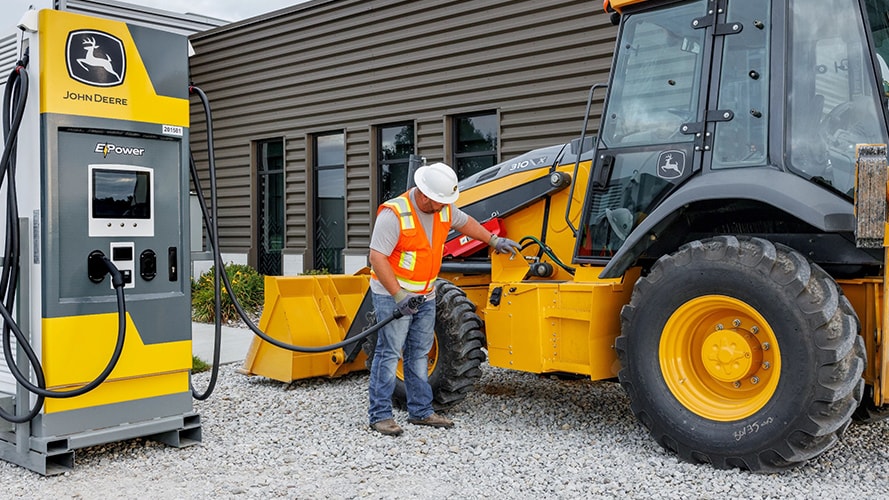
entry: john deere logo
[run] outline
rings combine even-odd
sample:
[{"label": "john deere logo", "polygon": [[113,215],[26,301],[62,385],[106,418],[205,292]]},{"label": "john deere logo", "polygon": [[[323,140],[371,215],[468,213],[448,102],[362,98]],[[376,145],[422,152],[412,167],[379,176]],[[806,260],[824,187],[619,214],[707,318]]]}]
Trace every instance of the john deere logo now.
[{"label": "john deere logo", "polygon": [[117,38],[104,32],[89,30],[77,30],[69,33],[66,48],[68,73],[71,78],[85,84],[100,87],[110,87],[123,84],[126,66],[126,58],[123,43]]},{"label": "john deere logo", "polygon": [[685,165],[686,161],[685,152],[680,150],[670,150],[660,153],[658,160],[657,173],[658,177],[668,180],[673,180],[682,177],[685,171]]}]

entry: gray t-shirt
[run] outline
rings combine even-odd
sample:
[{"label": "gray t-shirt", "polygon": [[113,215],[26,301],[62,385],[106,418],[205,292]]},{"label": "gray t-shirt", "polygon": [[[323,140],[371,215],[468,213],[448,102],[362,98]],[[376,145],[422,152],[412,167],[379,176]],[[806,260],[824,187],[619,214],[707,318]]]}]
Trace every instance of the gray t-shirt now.
[{"label": "gray t-shirt", "polygon": [[[400,236],[400,224],[397,215],[391,210],[387,209],[380,212],[374,224],[370,245],[370,248],[388,256],[393,252]],[[451,211],[452,229],[460,229],[470,219],[467,214],[451,203]],[[422,225],[426,235],[431,244],[432,228],[435,214],[427,214],[417,209],[416,214]],[[388,292],[378,280],[372,278],[370,284],[373,293],[388,294]],[[413,188],[410,192],[411,202],[416,206]],[[431,292],[428,298],[435,297]]]}]

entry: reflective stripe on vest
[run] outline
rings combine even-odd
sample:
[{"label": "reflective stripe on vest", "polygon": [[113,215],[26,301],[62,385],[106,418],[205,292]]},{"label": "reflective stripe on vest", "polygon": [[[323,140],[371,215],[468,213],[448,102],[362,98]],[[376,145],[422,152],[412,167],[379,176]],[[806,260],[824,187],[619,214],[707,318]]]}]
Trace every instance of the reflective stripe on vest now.
[{"label": "reflective stripe on vest", "polygon": [[397,216],[399,221],[401,230],[412,229],[416,227],[413,215],[411,211],[409,200],[404,197],[399,197],[386,202],[383,206],[388,207],[393,210]]}]

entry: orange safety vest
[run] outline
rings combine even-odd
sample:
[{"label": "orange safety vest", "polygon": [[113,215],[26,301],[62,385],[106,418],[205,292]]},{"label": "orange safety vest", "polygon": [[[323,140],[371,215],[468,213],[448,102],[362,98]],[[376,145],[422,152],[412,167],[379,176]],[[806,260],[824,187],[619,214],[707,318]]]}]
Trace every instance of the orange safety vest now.
[{"label": "orange safety vest", "polygon": [[[444,245],[451,226],[451,206],[446,204],[433,220],[431,245],[416,213],[418,209],[410,202],[409,191],[386,202],[379,207],[378,214],[385,209],[392,209],[397,216],[400,224],[399,239],[388,260],[401,287],[410,292],[424,294],[432,290],[434,281],[437,277],[441,266]],[[372,270],[372,277],[376,277]]]}]

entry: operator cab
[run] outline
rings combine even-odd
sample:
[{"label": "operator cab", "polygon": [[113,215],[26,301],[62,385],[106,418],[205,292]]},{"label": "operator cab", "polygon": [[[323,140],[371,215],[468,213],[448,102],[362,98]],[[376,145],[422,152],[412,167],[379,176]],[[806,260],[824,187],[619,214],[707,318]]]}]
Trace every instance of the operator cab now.
[{"label": "operator cab", "polygon": [[[866,0],[864,13],[842,0],[722,0],[718,1],[696,0],[677,2],[621,2],[620,26],[609,84],[597,140],[592,178],[608,181],[589,185],[575,253],[575,262],[603,265],[620,253],[642,256],[668,225],[680,223],[688,240],[725,232],[756,234],[801,234],[819,232],[810,221],[798,221],[783,204],[814,192],[818,200],[829,198],[834,205],[847,206],[850,221],[854,191],[856,144],[888,144],[886,111],[889,80],[889,0]],[[759,199],[762,191],[753,191],[777,172],[793,174],[794,180],[771,185],[776,198],[785,197],[786,202]],[[686,187],[696,187],[695,195],[676,207],[654,211]],[[776,207],[766,221],[759,206],[766,202]],[[708,195],[707,182],[725,191]],[[673,241],[664,247],[675,248],[684,241]]]}]

